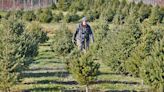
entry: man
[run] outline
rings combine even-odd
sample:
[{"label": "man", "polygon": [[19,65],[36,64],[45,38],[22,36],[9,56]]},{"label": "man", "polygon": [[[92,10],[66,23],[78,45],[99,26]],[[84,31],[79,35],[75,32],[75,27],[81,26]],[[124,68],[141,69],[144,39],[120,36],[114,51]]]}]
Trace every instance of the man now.
[{"label": "man", "polygon": [[84,51],[86,51],[89,47],[90,41],[94,42],[94,38],[93,33],[90,26],[87,22],[87,18],[85,16],[84,18],[83,16],[82,21],[77,28],[73,36],[73,42],[77,45],[79,50]]}]

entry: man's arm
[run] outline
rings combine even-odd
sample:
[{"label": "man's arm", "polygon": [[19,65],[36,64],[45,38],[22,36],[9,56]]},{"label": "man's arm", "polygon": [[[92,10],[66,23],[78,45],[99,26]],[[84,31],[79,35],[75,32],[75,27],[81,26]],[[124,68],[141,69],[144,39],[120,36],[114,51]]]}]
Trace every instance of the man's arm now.
[{"label": "man's arm", "polygon": [[92,40],[93,43],[94,41],[94,37],[91,27],[89,25],[90,33],[89,35]]},{"label": "man's arm", "polygon": [[73,35],[72,42],[75,43],[76,43],[76,37],[79,30],[78,26],[76,29],[76,30]]}]

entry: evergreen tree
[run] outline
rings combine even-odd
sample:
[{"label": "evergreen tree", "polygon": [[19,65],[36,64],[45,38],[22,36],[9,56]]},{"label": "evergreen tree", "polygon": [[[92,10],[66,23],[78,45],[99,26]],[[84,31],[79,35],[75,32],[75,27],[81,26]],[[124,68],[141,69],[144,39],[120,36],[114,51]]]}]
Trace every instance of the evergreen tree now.
[{"label": "evergreen tree", "polygon": [[71,59],[71,60],[68,65],[68,69],[73,76],[76,81],[81,85],[85,85],[86,87],[86,92],[89,92],[89,87],[90,83],[94,81],[99,72],[99,67],[101,66],[97,63],[95,63],[92,56],[94,56],[89,52],[85,53],[84,55],[80,54],[82,55],[78,55],[81,57],[76,57],[76,56],[72,58]]},{"label": "evergreen tree", "polygon": [[164,90],[164,80],[163,78],[164,74],[163,76],[164,67],[163,69],[164,63],[164,49],[163,51],[164,45],[164,39],[160,39],[160,41],[156,41],[153,47],[153,50],[151,51],[151,55],[147,57],[142,61],[142,65],[140,66],[142,66],[140,72],[141,72],[140,75],[143,80],[144,80],[145,84],[151,85],[153,89],[153,91],[159,92],[163,92]]},{"label": "evergreen tree", "polygon": [[0,70],[0,90],[7,92],[9,92],[11,87],[21,78],[22,71],[26,70],[29,66],[33,60],[33,59],[37,54],[38,47],[39,43],[45,42],[47,40],[47,36],[38,26],[33,23],[31,25],[33,26],[29,26],[26,30],[24,22],[12,20],[10,21],[4,21],[4,19],[1,25],[2,28],[0,28],[1,32],[0,37],[0,65],[1,63]]},{"label": "evergreen tree", "polygon": [[157,6],[155,7],[153,7],[151,11],[151,14],[149,20],[150,24],[154,25],[161,22],[160,16],[159,7]]},{"label": "evergreen tree", "polygon": [[150,16],[151,11],[146,5],[142,4],[138,12],[140,21],[141,23],[143,21]]},{"label": "evergreen tree", "polygon": [[1,28],[0,41],[0,66],[1,64],[0,69],[0,90],[4,91],[5,92],[10,92],[10,88],[16,83],[17,79],[19,73],[14,71],[18,71],[19,67],[21,66],[23,57],[22,58],[19,52],[18,53],[19,45],[18,45],[14,42],[17,41],[16,36],[16,35],[12,33],[12,32],[8,30],[10,29],[2,30]]},{"label": "evergreen tree", "polygon": [[54,51],[57,56],[62,56],[60,55],[64,56],[68,55],[73,50],[74,46],[72,42],[72,34],[68,29],[66,25],[67,24],[61,24],[60,30],[59,28],[55,33],[55,37],[54,35],[52,45],[52,50]]}]

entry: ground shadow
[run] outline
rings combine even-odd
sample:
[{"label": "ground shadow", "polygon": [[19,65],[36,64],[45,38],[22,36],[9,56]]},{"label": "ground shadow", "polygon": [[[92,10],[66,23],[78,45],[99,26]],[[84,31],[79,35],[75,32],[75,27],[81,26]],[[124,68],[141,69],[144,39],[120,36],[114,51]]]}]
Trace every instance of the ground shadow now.
[{"label": "ground shadow", "polygon": [[54,76],[59,77],[65,77],[69,76],[69,73],[66,71],[55,71],[53,72],[47,72],[39,73],[27,72],[22,74],[23,77],[49,77],[53,76],[56,77]]},{"label": "ground shadow", "polygon": [[62,87],[61,89],[49,88],[33,88],[35,89],[31,89],[22,91],[23,92],[34,92],[32,91],[37,92],[57,92],[55,91],[59,92],[57,91],[62,92],[84,92],[86,91],[75,90],[77,89],[73,90],[74,89],[70,90],[62,90]]},{"label": "ground shadow", "polygon": [[63,90],[60,92],[84,92],[86,91],[74,90]]},{"label": "ground shadow", "polygon": [[40,68],[36,67],[38,68],[32,68],[28,70],[31,71],[35,71],[48,70],[46,71],[51,70],[63,70],[63,67],[53,67],[55,68],[49,67],[41,67],[43,68],[39,67]]},{"label": "ground shadow", "polygon": [[137,82],[132,82],[126,81],[122,81],[108,80],[99,80],[91,82],[91,84],[102,84],[106,83],[115,84],[126,84],[135,85],[139,85],[141,83]]},{"label": "ground shadow", "polygon": [[48,56],[40,56],[42,57],[38,57],[38,58],[34,60],[46,59],[54,59],[54,57],[52,56],[46,57]]},{"label": "ground shadow", "polygon": [[36,82],[26,83],[27,84],[51,84],[49,83],[53,84],[57,84],[68,85],[77,85],[79,84],[75,81],[65,81],[51,80],[41,80]]},{"label": "ground shadow", "polygon": [[27,89],[29,90],[24,90],[21,92],[53,92],[60,91],[61,90],[60,86],[59,88],[57,87],[49,88],[37,87],[38,88]]},{"label": "ground shadow", "polygon": [[69,85],[77,85],[79,84],[75,81],[53,81],[52,83],[56,84]]},{"label": "ground shadow", "polygon": [[[86,90],[84,89],[76,89],[72,90],[63,90],[60,92],[86,92]],[[94,89],[89,89],[89,92],[105,92],[103,91],[102,91]]]},{"label": "ground shadow", "polygon": [[[107,91],[104,92],[138,92],[138,91],[132,90],[109,90]],[[142,91],[140,91],[140,92],[144,92]]]},{"label": "ground shadow", "polygon": [[53,50],[51,49],[45,49],[47,50],[42,50],[42,52],[53,52]]},{"label": "ground shadow", "polygon": [[120,73],[116,73],[108,72],[100,72],[99,75],[122,75]]}]

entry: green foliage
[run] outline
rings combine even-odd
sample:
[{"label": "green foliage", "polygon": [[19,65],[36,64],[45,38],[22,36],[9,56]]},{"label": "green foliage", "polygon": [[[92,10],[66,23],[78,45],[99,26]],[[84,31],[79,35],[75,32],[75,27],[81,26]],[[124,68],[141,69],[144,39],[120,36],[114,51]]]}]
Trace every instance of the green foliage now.
[{"label": "green foliage", "polygon": [[159,41],[155,41],[155,45],[154,43],[153,48],[150,54],[151,54],[151,55],[145,58],[142,63],[141,68],[140,75],[142,79],[143,77],[143,79],[145,83],[151,85],[155,90],[153,91],[163,92],[164,90],[164,80],[163,78],[164,74],[163,76],[164,67],[163,69],[164,63],[164,49],[163,51],[164,45],[164,39],[160,39]]},{"label": "green foliage", "polygon": [[72,43],[72,34],[68,29],[65,24],[62,24],[59,29],[55,32],[55,36],[54,36],[52,44],[52,48],[56,55],[60,55],[64,56],[68,54],[73,50],[74,46]]},{"label": "green foliage", "polygon": [[142,5],[140,8],[138,12],[140,21],[141,23],[143,21],[150,16],[151,11],[149,7],[143,4]]},{"label": "green foliage", "polygon": [[[37,10],[36,14],[34,14],[34,11],[24,11],[8,12],[6,19],[16,18],[22,19],[22,15],[25,20],[30,21],[35,20],[35,16],[38,21],[47,23],[54,22],[59,22],[63,20],[68,23],[73,22],[79,21],[81,17],[81,13],[88,18],[89,21],[95,21],[93,28],[94,29],[95,43],[91,46],[90,51],[83,55],[79,52],[74,52],[74,46],[72,42],[72,35],[64,23],[63,23],[55,33],[52,44],[52,48],[55,54],[59,56],[61,55],[65,57],[68,56],[67,68],[71,72],[78,83],[84,85],[88,85],[94,80],[99,68],[99,64],[95,63],[94,60],[95,58],[103,62],[108,65],[113,70],[120,73],[129,75],[139,77],[144,80],[144,83],[151,86],[159,92],[158,89],[163,88],[163,70],[163,42],[163,27],[160,23],[164,22],[164,13],[163,8],[144,5],[142,2],[138,4],[132,3],[128,3],[124,0],[60,0],[56,7],[55,4],[50,8]],[[20,22],[10,22],[12,23],[7,23],[7,27],[1,28],[2,34],[0,34],[1,39],[0,48],[0,64],[4,66],[0,66],[0,86],[3,90],[6,86],[7,90],[17,81],[14,80],[19,79],[19,75],[21,71],[27,69],[33,58],[33,57],[37,55],[38,44],[44,42],[48,39],[43,29],[37,24],[33,23],[26,28],[24,23]],[[52,14],[52,9],[56,9],[69,12],[64,17],[63,13],[56,13]],[[13,70],[8,72],[12,66],[14,66]],[[3,36],[7,34],[7,37]],[[5,49],[5,45],[8,50]],[[1,85],[3,84],[8,86]]]},{"label": "green foliage", "polygon": [[11,11],[7,12],[7,13],[4,18],[6,19],[10,19],[9,18],[12,14],[12,12]]},{"label": "green foliage", "polygon": [[158,89],[155,91],[159,92],[159,90],[162,86],[163,88],[163,80],[162,76],[163,76],[161,71],[163,71],[163,66],[162,68],[163,62],[163,47],[163,38],[162,34],[164,34],[162,30],[158,29],[154,29],[153,31],[150,31],[150,29],[147,31],[144,30],[144,35],[141,36],[142,39],[140,39],[141,43],[136,47],[134,51],[129,58],[126,63],[126,68],[128,72],[134,76],[138,76],[142,78],[144,80],[145,84],[151,85],[154,89]]},{"label": "green foliage", "polygon": [[22,18],[24,11],[22,10],[17,10],[19,11],[15,11],[15,17],[19,19],[23,19]]},{"label": "green foliage", "polygon": [[[99,71],[100,64],[94,62],[93,57],[93,55],[89,52],[85,53],[83,56],[82,54],[78,56],[73,56],[75,57],[71,58],[71,62],[70,60],[68,64],[68,69],[69,71],[73,76],[76,81],[81,85],[85,85],[89,86],[91,82],[95,80],[97,75],[98,75]],[[80,53],[75,53],[78,54]]]},{"label": "green foliage", "polygon": [[108,22],[112,22],[115,14],[113,10],[112,12],[112,9],[108,8],[110,9],[104,10],[104,11],[101,15],[101,17],[104,17]]},{"label": "green foliage", "polygon": [[[44,32],[44,30],[41,26],[41,24],[40,26],[38,22],[32,22],[31,24],[26,27],[27,33],[31,34],[33,37],[35,37],[36,41],[40,42],[38,43],[43,43],[47,41],[49,39],[47,35],[47,32]],[[34,38],[33,38],[33,39],[34,39]]]},{"label": "green foliage", "polygon": [[[44,22],[47,23],[51,22],[53,18],[52,11],[48,9],[44,9],[46,10],[41,11],[41,14],[38,15],[39,18],[38,18],[40,22]],[[39,13],[40,13],[40,12],[39,12]]]},{"label": "green foliage", "polygon": [[99,19],[100,15],[101,14],[97,11],[86,11],[88,12],[84,13],[84,16],[86,16],[88,20],[88,21],[92,22],[96,19]]},{"label": "green foliage", "polygon": [[64,11],[68,10],[71,4],[72,0],[59,0],[58,3],[57,8]]},{"label": "green foliage", "polygon": [[137,22],[138,21],[139,21],[137,9],[133,8],[132,10],[130,10],[129,14],[130,13],[128,17],[126,17],[126,19],[125,23],[128,24],[133,24]]},{"label": "green foliage", "polygon": [[151,13],[149,20],[149,22],[153,25],[158,24],[156,23],[161,23],[161,19],[160,15],[159,8],[157,5],[156,7],[152,8]]},{"label": "green foliage", "polygon": [[22,62],[19,52],[17,52],[18,48],[17,44],[13,41],[17,41],[16,36],[16,35],[11,33],[9,30],[10,29],[2,30],[2,29],[1,27],[0,42],[0,65],[1,63],[0,70],[0,90],[2,90],[6,92],[9,92],[10,91],[10,87],[14,85],[15,84],[17,80],[17,75],[19,75],[15,72],[12,72],[16,70],[17,70],[17,69],[20,65],[21,61]]},{"label": "green foliage", "polygon": [[54,2],[51,6],[51,9],[55,10],[56,8],[57,10],[57,7],[55,3]]},{"label": "green foliage", "polygon": [[121,20],[121,15],[120,14],[116,14],[114,18],[113,19],[113,23],[116,24],[120,24]]},{"label": "green foliage", "polygon": [[61,12],[58,14],[53,14],[53,22],[57,22],[61,21],[64,17],[63,13]]},{"label": "green foliage", "polygon": [[11,21],[2,20],[4,21],[2,23],[1,26],[0,43],[0,64],[3,66],[0,66],[0,90],[7,92],[9,92],[11,87],[21,78],[21,73],[26,69],[28,69],[30,63],[31,64],[33,60],[33,57],[37,55],[38,51],[37,52],[39,43],[46,41],[46,35],[41,29],[38,25],[36,25],[33,23],[31,24],[30,29],[28,27],[26,30],[25,25],[23,22],[15,20]]},{"label": "green foliage", "polygon": [[69,11],[80,11],[84,10],[84,6],[85,8],[83,1],[81,0],[77,0],[73,2],[72,2],[69,8]]},{"label": "green foliage", "polygon": [[70,14],[69,13],[65,16],[65,20],[67,23],[74,22],[78,22],[76,21],[80,20],[80,16],[76,14]]},{"label": "green foliage", "polygon": [[35,16],[34,11],[28,11],[23,14],[23,19],[27,21],[34,21],[36,18],[36,14]]}]

